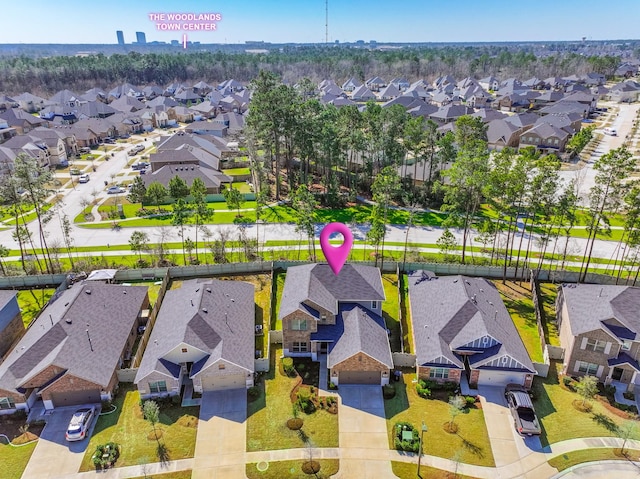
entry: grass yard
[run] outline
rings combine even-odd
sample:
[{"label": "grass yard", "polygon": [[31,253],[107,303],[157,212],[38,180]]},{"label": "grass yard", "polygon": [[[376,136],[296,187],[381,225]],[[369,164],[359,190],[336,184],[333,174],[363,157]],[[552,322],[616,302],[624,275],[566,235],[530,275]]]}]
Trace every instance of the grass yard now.
[{"label": "grass yard", "polygon": [[558,292],[557,285],[546,283],[542,283],[539,285],[543,303],[543,307],[545,314],[545,321],[543,324],[543,328],[546,343],[555,346],[560,346],[560,340],[557,326],[555,322],[556,314],[556,310],[555,305]]},{"label": "grass yard", "polygon": [[[572,404],[574,400],[581,400],[579,395],[559,383],[559,372],[562,368],[562,362],[552,361],[547,378],[534,377],[533,389],[535,409],[541,424],[542,430],[541,442],[543,446],[569,439],[584,437],[616,436],[618,427],[626,420],[611,412],[598,400],[591,401],[592,407],[591,412],[580,412]],[[635,439],[640,439],[640,429],[631,436]]]},{"label": "grass yard", "polygon": [[[192,474],[192,470],[185,470],[183,471],[178,471],[159,474],[147,475],[135,477],[131,479],[191,479]],[[141,468],[142,471],[142,465]]]},{"label": "grass yard", "polygon": [[392,382],[396,390],[396,394],[394,398],[384,401],[390,448],[393,448],[393,429],[396,422],[407,421],[419,428],[423,420],[429,429],[424,436],[423,450],[425,454],[446,458],[451,458],[455,453],[461,462],[471,464],[494,467],[495,463],[490,445],[483,412],[480,408],[471,408],[456,417],[455,421],[458,426],[458,433],[450,434],[443,429],[443,425],[450,419],[448,402],[436,399],[424,399],[418,396],[414,381],[416,377],[415,373],[406,369],[400,382]]},{"label": "grass yard", "polygon": [[[423,479],[476,479],[471,476],[464,475],[446,471],[428,466],[425,466],[421,464],[419,477]],[[393,473],[400,479],[414,479],[416,476],[417,466],[411,463],[392,461],[391,464]]]},{"label": "grass yard", "polygon": [[[151,424],[144,419],[139,404],[140,397],[138,391],[133,389],[133,385],[121,385],[121,389],[114,403],[117,408],[116,412],[99,417],[82,462],[80,471],[91,471],[95,469],[91,459],[97,446],[112,441],[121,445],[122,452],[115,466],[118,467],[139,465],[142,461],[150,463],[158,461],[156,454],[157,445]],[[160,405],[160,421],[155,428],[162,430],[163,434],[161,440],[169,449],[169,460],[175,460],[193,457],[197,430],[197,419],[199,412],[199,407],[187,407]]]},{"label": "grass yard", "polygon": [[[306,475],[302,470],[302,464],[306,461],[300,460],[283,461],[258,463],[250,463],[246,465],[246,474],[248,479],[281,479],[289,477],[313,477]],[[328,478],[336,474],[339,469],[339,460],[335,459],[320,459],[316,461],[320,464],[320,472],[312,476],[316,479],[323,479]],[[261,470],[266,466],[266,470]]]},{"label": "grass yard", "polygon": [[38,442],[35,442],[30,444],[18,447],[14,447],[0,442],[0,462],[2,470],[1,474],[3,479],[20,479],[33,452]]},{"label": "grass yard", "polygon": [[[247,451],[254,451],[299,448],[304,448],[305,444],[298,431],[289,430],[285,422],[293,417],[290,393],[295,384],[295,379],[288,377],[281,372],[280,364],[282,353],[282,347],[274,347],[271,352],[271,367],[269,372],[264,376],[265,380],[260,386],[261,394],[257,400],[248,403],[247,436]],[[309,415],[300,411],[299,416],[304,422],[302,429],[314,447],[338,447],[338,415],[330,413],[324,410],[319,410]]]},{"label": "grass yard", "polygon": [[255,300],[256,314],[255,321],[256,325],[262,325],[264,334],[260,336],[255,336],[255,349],[262,351],[262,357],[266,357],[268,345],[268,337],[267,333],[270,326],[270,318],[269,314],[270,310],[271,286],[271,277],[267,274],[250,276],[248,280],[244,277],[237,279],[239,280],[248,281],[255,285],[256,289],[255,294]]},{"label": "grass yard", "polygon": [[[623,460],[627,458],[622,454],[620,449],[608,448],[593,448],[589,449],[579,450],[560,455],[548,461],[549,465],[561,471],[578,464],[594,461],[609,460]],[[640,451],[631,449],[625,448],[625,453],[630,457],[636,458],[640,455]]]},{"label": "grass yard", "polygon": [[543,354],[542,347],[538,331],[531,290],[528,282],[523,282],[507,281],[505,285],[500,281],[492,281],[499,291],[506,307],[509,312],[532,361],[537,362],[543,362]]},{"label": "grass yard", "polygon": [[55,289],[34,289],[32,290],[20,290],[17,294],[17,299],[19,307],[22,313],[22,318],[25,329],[42,309],[47,302],[55,292]]},{"label": "grass yard", "polygon": [[278,271],[274,272],[273,279],[272,287],[274,288],[274,292],[275,304],[271,311],[271,322],[270,329],[275,330],[282,330],[282,323],[280,319],[278,319],[278,314],[286,276],[286,271]]},{"label": "grass yard", "polygon": [[243,167],[240,168],[224,169],[223,168],[222,173],[229,176],[234,176],[249,175],[250,173],[250,169],[249,167],[241,168]]},{"label": "grass yard", "polygon": [[382,281],[386,299],[382,306],[382,311],[386,326],[391,332],[390,341],[391,351],[400,352],[402,339],[400,329],[399,311],[400,311],[398,288],[398,276],[394,274],[382,274]]},{"label": "grass yard", "polygon": [[144,286],[148,287],[148,294],[149,298],[150,306],[155,306],[158,296],[161,285],[155,283],[159,281],[154,280],[152,281],[144,281],[128,283],[134,286]]},{"label": "grass yard", "polygon": [[402,337],[404,352],[407,353],[413,353],[413,339],[411,326],[411,315],[408,288],[408,276],[405,274],[402,275],[401,290],[401,303],[400,307],[402,312],[401,324],[402,322],[403,339]]}]

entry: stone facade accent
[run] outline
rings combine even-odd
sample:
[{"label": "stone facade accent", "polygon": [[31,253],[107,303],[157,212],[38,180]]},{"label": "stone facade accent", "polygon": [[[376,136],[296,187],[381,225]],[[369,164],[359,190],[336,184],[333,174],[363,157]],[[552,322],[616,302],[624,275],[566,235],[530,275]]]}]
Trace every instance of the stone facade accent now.
[{"label": "stone facade accent", "polygon": [[478,381],[480,373],[480,371],[478,370],[471,370],[471,371],[469,379],[469,386],[472,388],[476,388],[477,386]]},{"label": "stone facade accent", "polygon": [[18,313],[0,333],[0,357],[4,356],[11,347],[14,342],[21,337],[25,330],[22,318],[21,313]]},{"label": "stone facade accent", "polygon": [[389,368],[385,365],[365,354],[361,352],[335,365],[331,370],[332,376],[334,371],[340,372],[341,371],[374,371],[389,372]]}]

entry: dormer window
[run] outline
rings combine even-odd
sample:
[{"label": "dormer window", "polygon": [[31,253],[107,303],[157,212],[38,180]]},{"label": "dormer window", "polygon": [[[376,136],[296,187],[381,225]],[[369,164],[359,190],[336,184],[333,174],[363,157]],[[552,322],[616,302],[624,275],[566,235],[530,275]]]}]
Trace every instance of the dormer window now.
[{"label": "dormer window", "polygon": [[631,348],[631,341],[625,340],[623,340],[621,347],[621,349],[625,351],[629,351]]},{"label": "dormer window", "polygon": [[377,309],[378,307],[378,302],[376,301],[372,301],[371,304],[371,308],[373,309]]}]

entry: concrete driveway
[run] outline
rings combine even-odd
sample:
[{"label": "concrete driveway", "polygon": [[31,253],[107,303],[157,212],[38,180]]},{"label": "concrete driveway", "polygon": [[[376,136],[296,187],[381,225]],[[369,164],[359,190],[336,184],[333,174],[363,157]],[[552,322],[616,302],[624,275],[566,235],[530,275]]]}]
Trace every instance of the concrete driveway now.
[{"label": "concrete driveway", "polygon": [[[489,437],[495,460],[497,467],[508,465],[520,460],[520,455],[516,442],[516,432],[513,425],[513,419],[504,399],[504,389],[500,387],[491,387],[481,386],[478,388]],[[522,440],[518,434],[518,439]]]},{"label": "concrete driveway", "polygon": [[246,426],[247,396],[246,389],[236,389],[224,391],[205,392],[202,396],[195,450],[194,468],[192,474],[192,479],[217,478],[226,478],[233,479],[245,477]]},{"label": "concrete driveway", "polygon": [[[391,471],[391,466],[386,453],[389,447],[381,386],[357,385],[340,385],[338,392],[340,400],[339,415],[339,444],[341,453],[340,468],[337,477],[346,479],[356,477],[364,479],[395,478]],[[381,449],[386,454],[381,455]]]},{"label": "concrete driveway", "polygon": [[47,418],[46,425],[22,476],[23,479],[39,478],[44,479],[58,477],[77,473],[80,467],[87,446],[97,420],[100,409],[98,404],[96,415],[92,421],[87,436],[83,441],[67,442],[65,438],[65,433],[74,412],[82,406],[75,406],[56,408]]}]

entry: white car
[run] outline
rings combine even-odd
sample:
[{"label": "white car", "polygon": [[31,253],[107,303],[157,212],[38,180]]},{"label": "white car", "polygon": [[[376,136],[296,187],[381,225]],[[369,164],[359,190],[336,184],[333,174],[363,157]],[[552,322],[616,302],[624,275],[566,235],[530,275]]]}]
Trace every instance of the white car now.
[{"label": "white car", "polygon": [[83,174],[81,175],[80,175],[78,180],[80,184],[81,183],[88,183],[90,179],[90,175],[88,174]]},{"label": "white car", "polygon": [[124,188],[117,186],[112,186],[107,189],[107,194],[118,194],[123,193],[125,192]]},{"label": "white car", "polygon": [[90,426],[95,413],[95,407],[91,407],[89,408],[82,408],[74,412],[65,435],[66,441],[79,441],[84,439]]}]

